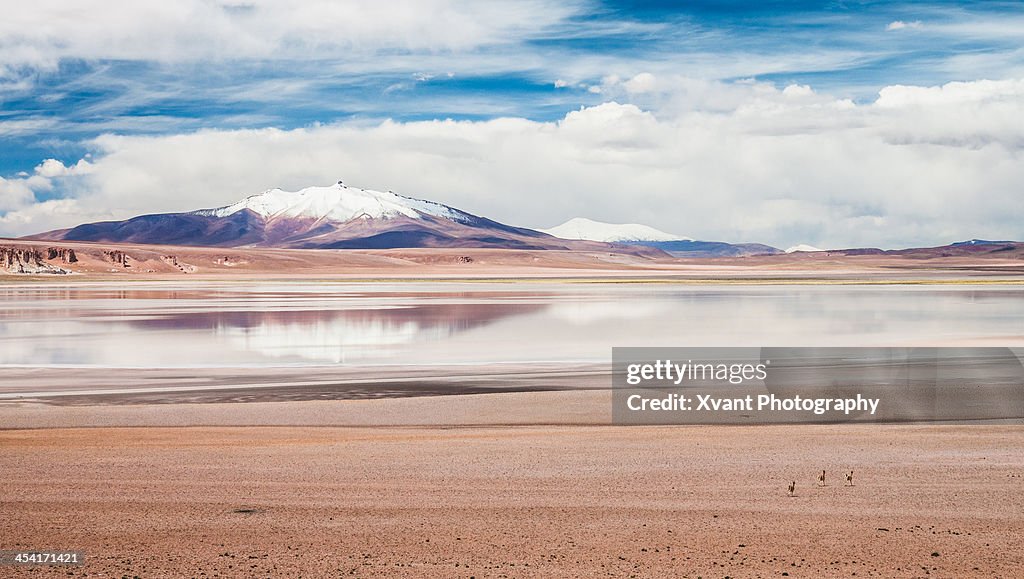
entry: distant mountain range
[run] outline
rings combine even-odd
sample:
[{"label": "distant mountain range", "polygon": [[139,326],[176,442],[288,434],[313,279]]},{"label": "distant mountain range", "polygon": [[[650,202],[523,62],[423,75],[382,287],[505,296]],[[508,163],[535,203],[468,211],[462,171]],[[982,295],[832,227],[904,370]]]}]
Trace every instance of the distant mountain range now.
[{"label": "distant mountain range", "polygon": [[581,217],[571,219],[560,225],[552,228],[538,230],[550,235],[564,239],[588,240],[612,243],[617,243],[691,240],[691,238],[667,233],[645,225],[637,224],[613,224],[600,222]]},{"label": "distant mountain range", "polygon": [[[227,206],[190,212],[145,215],[121,221],[91,223],[31,236],[28,239],[107,242],[216,247],[257,247],[323,249],[376,249],[432,247],[587,250],[608,251],[606,244],[583,240],[564,240],[532,229],[510,226],[438,203],[403,196],[393,193],[350,187],[340,182],[326,187],[310,187],[294,192],[272,189]],[[619,248],[627,253],[659,253],[648,248]]]},{"label": "distant mountain range", "polygon": [[790,247],[785,250],[785,253],[816,252],[826,251],[825,250],[806,244],[799,244]]},{"label": "distant mountain range", "polygon": [[[697,243],[638,224],[622,225],[606,224],[579,218],[547,232],[507,225],[442,204],[386,192],[350,187],[340,181],[328,187],[310,187],[293,192],[272,189],[223,207],[186,212],[145,215],[121,221],[98,222],[32,235],[27,239],[128,243],[212,247],[250,247],[324,249],[378,249],[436,247],[452,248],[456,247],[608,251],[641,255],[664,255],[658,243]],[[733,250],[729,244],[719,243],[707,255],[735,255],[747,252]]]},{"label": "distant mountain range", "polygon": [[754,255],[769,255],[781,253],[777,248],[761,244],[751,243],[736,244],[712,241],[699,241],[688,237],[667,233],[646,225],[636,224],[613,224],[600,222],[580,217],[576,217],[556,227],[540,231],[565,239],[589,240],[635,246],[655,248],[677,257],[736,257]]},{"label": "distant mountain range", "polygon": [[718,257],[741,257],[759,255],[775,255],[783,252],[775,247],[756,243],[741,243],[735,244],[715,241],[678,240],[676,241],[643,241],[629,242],[628,245],[641,246],[658,249],[677,257],[693,257],[697,258]]},{"label": "distant mountain range", "polygon": [[[695,240],[639,224],[609,224],[578,217],[545,231],[507,225],[435,202],[402,196],[390,191],[385,192],[349,187],[340,181],[328,187],[310,187],[293,192],[272,189],[224,207],[187,212],[145,215],[121,221],[91,223],[25,237],[33,240],[106,242],[203,247],[235,247],[315,249],[487,248],[547,250],[613,251],[637,255],[671,255],[679,257],[735,257],[823,251],[808,245],[795,245],[785,251],[763,244]],[[1017,244],[976,239],[929,250],[940,255],[997,251],[999,245]],[[829,255],[865,255],[913,251],[868,249],[828,250]]]}]

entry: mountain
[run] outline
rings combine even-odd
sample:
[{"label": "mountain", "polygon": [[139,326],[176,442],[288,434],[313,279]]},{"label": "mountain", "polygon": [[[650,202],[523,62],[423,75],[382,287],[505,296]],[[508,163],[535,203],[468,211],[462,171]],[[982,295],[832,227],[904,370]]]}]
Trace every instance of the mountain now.
[{"label": "mountain", "polygon": [[538,230],[559,238],[571,240],[587,240],[605,242],[667,241],[688,240],[692,238],[670,234],[645,225],[637,224],[615,224],[600,222],[580,217],[575,217],[558,226],[548,229]]},{"label": "mountain", "polygon": [[789,247],[785,251],[785,253],[810,252],[820,252],[824,250],[818,248],[807,244],[800,244]]},{"label": "mountain", "polygon": [[1012,241],[997,241],[978,239],[972,239],[967,241],[955,242],[949,245],[952,247],[969,246],[981,246],[1002,245],[1019,243]]},{"label": "mountain", "polygon": [[[438,203],[407,197],[393,193],[350,187],[340,181],[328,187],[310,187],[293,192],[272,189],[226,206],[189,212],[145,215],[122,221],[99,222],[35,235],[28,239],[109,242],[193,246],[334,249],[376,249],[430,247],[472,247],[483,248],[608,250],[609,246],[595,242],[562,240],[534,230],[510,226]],[[653,255],[661,252],[636,248],[625,253]]]},{"label": "mountain", "polygon": [[739,257],[755,255],[771,255],[781,253],[777,248],[755,243],[733,244],[722,242],[694,240],[690,238],[672,234],[641,224],[610,224],[577,217],[553,228],[539,230],[562,239],[591,240],[640,247],[658,249],[676,257],[706,258],[711,257]]},{"label": "mountain", "polygon": [[737,257],[743,257],[759,255],[776,255],[784,252],[774,247],[756,243],[744,243],[736,244],[713,241],[685,240],[675,241],[647,241],[627,242],[628,245],[648,247],[661,250],[675,257],[694,258]]},{"label": "mountain", "polygon": [[899,256],[916,259],[931,259],[935,258],[996,256],[1008,259],[1024,259],[1024,242],[1010,241],[993,241],[974,239],[941,246],[885,250],[873,248],[862,248],[835,250],[827,250],[829,255],[836,256],[885,255]]}]

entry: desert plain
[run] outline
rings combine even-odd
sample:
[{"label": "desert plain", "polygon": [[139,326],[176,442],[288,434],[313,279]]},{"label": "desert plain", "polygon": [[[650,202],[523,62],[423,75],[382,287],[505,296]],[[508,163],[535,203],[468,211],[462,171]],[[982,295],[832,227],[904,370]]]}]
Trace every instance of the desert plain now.
[{"label": "desert plain", "polygon": [[[85,552],[84,566],[3,567],[0,576],[180,577],[1015,577],[1024,566],[1024,429],[1018,420],[985,423],[731,426],[619,426],[612,424],[609,386],[601,364],[576,355],[529,364],[514,360],[482,370],[474,365],[368,366],[329,363],[154,367],[128,362],[121,366],[55,363],[89,350],[75,343],[40,365],[7,360],[0,394],[0,550],[59,549]],[[333,256],[297,251],[268,252],[281,263],[264,268],[257,252],[180,249],[134,249],[133,265],[151,260],[153,272],[111,270],[102,248],[82,245],[82,271],[68,277],[4,277],[6,323],[36,323],[17,302],[34,291],[45,293],[33,306],[63,325],[71,297],[87,305],[109,298],[143,303],[135,316],[94,308],[84,317],[171,343],[181,330],[269,347],[261,332],[325,327],[321,318],[296,322],[257,312],[219,317],[199,308],[187,318],[150,310],[148,292],[171,291],[146,281],[185,278],[249,285],[274,273],[282,278],[259,299],[278,299],[291,279],[343,279],[364,289],[357,297],[410,283],[535,286],[629,285],[632,299],[597,298],[587,293],[536,304],[520,292],[502,294],[515,307],[498,315],[472,287],[448,288],[430,307],[390,303],[326,320],[348,331],[372,329],[401,352],[477,345],[476,355],[514,346],[515,320],[565,320],[569,311],[587,334],[624,323],[621,318],[605,319],[608,302],[631,302],[649,286],[710,289],[710,298],[667,290],[676,303],[738,304],[765,329],[779,324],[748,304],[774,300],[849,300],[855,304],[878,304],[879,297],[843,287],[930,288],[904,298],[892,322],[859,310],[813,311],[793,321],[816,340],[834,337],[821,316],[848,315],[849,341],[875,339],[896,326],[905,341],[1019,346],[1021,259],[1014,253],[979,259],[968,256],[785,256],[747,259],[647,261],[631,256],[479,251],[352,252]],[[743,287],[794,286],[794,294],[762,294]],[[927,321],[927,310],[910,307],[927,299],[944,308]],[[957,330],[937,337],[944,315],[956,316]],[[658,309],[633,313],[646,323],[665,316]],[[814,294],[819,285],[839,286],[839,293]],[[38,335],[23,355],[44,350]],[[418,310],[427,323],[393,312]],[[196,271],[172,271],[173,263],[195,265]],[[441,332],[437,317],[458,319]]]},{"label": "desert plain", "polygon": [[[272,427],[123,427],[8,430],[0,433],[4,457],[2,532],[6,549],[73,548],[87,553],[83,567],[7,568],[4,576],[223,577],[782,577],[1016,577],[1024,563],[1024,463],[1020,453],[1024,432],[1020,426],[893,426],[631,427],[535,424],[510,426]],[[820,467],[829,474],[824,487],[814,480]],[[850,487],[841,475],[850,469],[856,475]],[[788,497],[786,486],[795,479],[796,493]],[[497,393],[486,403],[503,405]]]}]

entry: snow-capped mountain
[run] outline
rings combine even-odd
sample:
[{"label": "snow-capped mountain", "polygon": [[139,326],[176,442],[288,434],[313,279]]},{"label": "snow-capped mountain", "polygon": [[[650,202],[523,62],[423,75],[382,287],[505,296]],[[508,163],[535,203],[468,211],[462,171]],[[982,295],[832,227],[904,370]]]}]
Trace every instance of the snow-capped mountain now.
[{"label": "snow-capped mountain", "polygon": [[673,256],[702,258],[713,257],[735,257],[753,255],[767,255],[781,253],[775,248],[760,244],[735,244],[711,241],[696,241],[691,238],[668,233],[642,224],[612,224],[576,217],[556,227],[540,231],[567,240],[588,240],[637,247],[647,247],[663,251]]},{"label": "snow-capped mountain", "polygon": [[577,217],[553,228],[538,230],[550,235],[564,239],[575,240],[585,240],[615,243],[646,241],[668,241],[691,240],[691,238],[672,234],[641,224],[615,224],[600,222],[581,217]]},{"label": "snow-capped mountain", "polygon": [[1014,244],[1020,242],[1008,241],[998,241],[979,239],[973,239],[965,241],[957,242],[951,244],[952,247],[969,246],[980,246],[995,245]]},{"label": "snow-capped mountain", "polygon": [[[181,213],[145,215],[121,221],[92,223],[36,235],[31,239],[118,242],[186,246],[351,249],[376,249],[430,247],[470,247],[524,249],[571,249],[607,251],[610,246],[600,243],[559,239],[531,229],[510,226],[438,203],[386,192],[350,187],[339,181],[332,186],[307,188],[292,192],[272,189],[227,206]],[[657,250],[635,247],[616,251],[638,254],[658,254]]]},{"label": "snow-capped mountain", "polygon": [[194,214],[221,217],[226,217],[244,210],[249,210],[266,219],[281,218],[309,218],[339,222],[344,222],[356,219],[386,219],[400,217],[419,219],[425,216],[439,217],[462,223],[471,223],[476,217],[439,203],[402,196],[390,191],[384,192],[348,187],[340,180],[335,185],[324,187],[313,186],[292,193],[281,189],[271,189],[228,206],[193,212]]},{"label": "snow-capped mountain", "polygon": [[785,250],[785,253],[808,252],[820,252],[825,250],[806,244],[799,244],[790,247]]}]

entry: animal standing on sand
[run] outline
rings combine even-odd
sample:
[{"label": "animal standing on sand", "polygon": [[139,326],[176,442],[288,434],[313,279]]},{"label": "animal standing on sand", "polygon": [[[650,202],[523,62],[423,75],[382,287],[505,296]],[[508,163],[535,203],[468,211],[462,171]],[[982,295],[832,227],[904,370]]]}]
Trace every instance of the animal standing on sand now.
[{"label": "animal standing on sand", "polygon": [[851,470],[846,476],[846,480],[848,485],[853,487],[853,471]]},{"label": "animal standing on sand", "polygon": [[825,470],[822,470],[821,474],[819,475],[817,479],[819,484],[819,486],[825,486],[825,479],[826,481],[825,474]]},{"label": "animal standing on sand", "polygon": [[789,496],[794,496],[795,488],[795,481],[792,481],[788,487],[788,492]]}]

